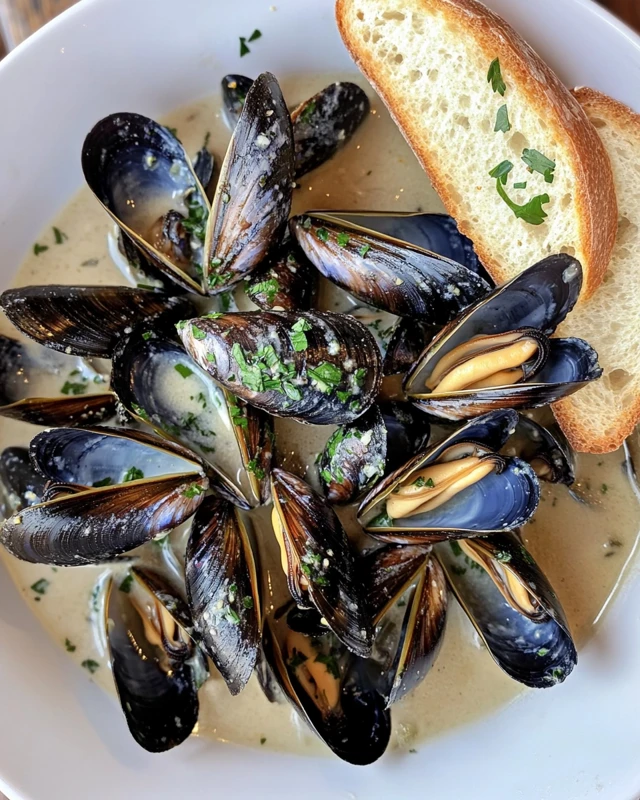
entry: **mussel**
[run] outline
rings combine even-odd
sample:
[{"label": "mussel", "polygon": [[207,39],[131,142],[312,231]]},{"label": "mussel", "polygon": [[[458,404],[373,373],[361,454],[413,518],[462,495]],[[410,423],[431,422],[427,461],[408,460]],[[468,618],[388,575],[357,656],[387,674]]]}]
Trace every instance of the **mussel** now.
[{"label": "mussel", "polygon": [[464,308],[486,295],[490,287],[479,275],[462,265],[410,244],[344,221],[327,213],[316,213],[294,217],[290,223],[290,228],[308,259],[327,278],[351,294],[368,304],[400,316],[420,319],[430,324],[443,325],[457,316]]},{"label": "mussel", "polygon": [[268,498],[268,475],[271,453],[268,419],[257,409],[240,407],[235,399],[223,390],[187,355],[177,339],[174,326],[161,325],[155,319],[137,325],[127,337],[122,338],[113,355],[112,386],[118,397],[130,413],[139,420],[150,425],[159,433],[187,446],[208,464],[212,487],[219,494],[244,507],[255,505]]},{"label": "mussel", "polygon": [[370,606],[374,608],[377,628],[371,660],[375,677],[374,684],[386,699],[389,706],[398,701],[422,682],[436,659],[445,627],[448,601],[445,575],[438,561],[431,556],[430,547],[388,545],[365,559],[362,571],[370,587]]},{"label": "mussel", "polygon": [[142,115],[129,113],[117,113],[100,120],[86,137],[82,154],[82,168],[89,187],[116,223],[152,264],[170,279],[188,291],[204,294],[203,279],[202,248],[209,211],[209,202],[180,141],[165,127]]},{"label": "mussel", "polygon": [[187,351],[195,362],[232,393],[270,414],[288,417],[315,424],[338,424],[350,422],[362,414],[374,401],[380,381],[380,353],[371,333],[351,316],[326,312],[248,312],[204,317],[181,322],[178,327]]},{"label": "mussel", "polygon": [[524,415],[519,415],[517,429],[503,449],[504,455],[515,455],[529,463],[533,468],[539,480],[571,486],[575,478],[575,457],[569,445],[557,424],[553,423],[548,427]]},{"label": "mussel", "polygon": [[404,384],[407,395],[429,414],[453,420],[469,418],[496,408],[530,408],[548,404],[576,391],[601,375],[595,351],[583,340],[574,338],[560,339],[549,337],[575,305],[582,285],[582,270],[579,262],[567,254],[547,257],[466,310],[431,342],[407,376]]},{"label": "mussel", "polygon": [[23,343],[7,337],[0,336],[0,416],[44,426],[79,425],[103,421],[113,416],[116,410],[116,396],[106,389],[106,379],[81,359],[56,354],[30,343]]},{"label": "mussel", "polygon": [[110,358],[119,337],[141,319],[172,311],[183,316],[191,306],[181,299],[152,291],[117,286],[99,287],[76,287],[53,285],[25,287],[7,290],[0,296],[0,306],[14,325],[23,333],[40,344],[63,353],[79,356]]},{"label": "mussel", "polygon": [[247,95],[222,166],[204,244],[204,274],[207,290],[212,295],[226,290],[256,269],[268,253],[274,242],[279,242],[288,218],[291,204],[293,176],[293,142],[290,117],[277,81],[271,73],[263,73],[253,83]]},{"label": "mussel", "polygon": [[231,129],[235,129],[244,106],[247,94],[253,83],[252,79],[242,75],[236,74],[229,74],[224,76],[221,82],[222,102],[222,108],[225,120]]},{"label": "mussel", "polygon": [[358,518],[369,533],[381,540],[401,543],[434,542],[444,539],[468,537],[517,528],[532,517],[539,503],[540,487],[534,470],[521,459],[502,456],[498,452],[517,425],[517,414],[510,409],[489,413],[470,422],[437,444],[421,452],[374,487],[360,504]]},{"label": "mussel", "polygon": [[354,656],[328,631],[322,636],[300,632],[289,627],[287,614],[281,613],[278,619],[275,614],[267,618],[263,640],[264,649],[274,675],[288,700],[336,755],[349,763],[363,765],[372,763],[383,755],[390,739],[391,721],[385,699],[375,688],[365,661]]},{"label": "mussel", "polygon": [[281,469],[274,469],[272,473],[273,529],[281,551],[282,567],[287,577],[290,592],[297,604],[303,608],[315,608],[322,616],[323,622],[348,649],[361,656],[368,656],[371,651],[373,632],[362,587],[357,578],[355,559],[346,534],[337,516],[329,504],[300,478]]},{"label": "mussel", "polygon": [[[189,737],[198,720],[199,704],[197,691],[200,684],[202,662],[197,652],[197,647],[190,638],[175,610],[183,605],[168,587],[163,586],[161,598],[152,590],[144,573],[133,571],[130,579],[117,585],[113,579],[108,582],[105,625],[114,681],[130,732],[139,745],[150,752],[162,752],[177,746]],[[153,586],[159,587],[159,577],[152,576]],[[174,609],[163,603],[162,599],[172,600]]]},{"label": "mussel", "polygon": [[65,566],[76,566],[110,560],[175,527],[191,516],[202,501],[209,484],[202,464],[195,455],[181,446],[133,430],[97,428],[57,428],[38,434],[31,443],[31,457],[37,469],[58,488],[53,497],[16,513],[5,521],[0,532],[0,542],[16,557],[27,561]]},{"label": "mussel", "polygon": [[255,560],[247,531],[238,511],[226,501],[210,496],[201,505],[193,520],[186,553],[185,574],[188,599],[202,648],[213,661],[227,683],[231,694],[236,695],[242,690],[250,678],[256,664],[261,635],[260,605]]},{"label": "mussel", "polygon": [[577,662],[577,655],[563,610],[555,593],[531,555],[513,533],[502,533],[490,537],[447,542],[437,545],[435,550],[445,569],[453,591],[496,662],[509,676],[532,688],[547,688],[565,680]]},{"label": "mussel", "polygon": [[292,240],[290,239],[283,243],[269,260],[267,269],[259,270],[252,274],[246,286],[246,295],[259,307],[264,310],[305,311],[311,307],[315,291],[317,273]]},{"label": "mussel", "polygon": [[115,224],[113,230],[107,233],[107,246],[110,258],[127,281],[133,286],[138,289],[175,294],[179,293],[183,290],[155,266],[122,230]]},{"label": "mussel", "polygon": [[331,503],[347,503],[353,501],[387,473],[424,448],[429,438],[430,427],[425,415],[404,404],[391,403],[380,406],[374,406],[354,422],[339,428],[332,434],[320,456],[318,467],[325,494]]}]

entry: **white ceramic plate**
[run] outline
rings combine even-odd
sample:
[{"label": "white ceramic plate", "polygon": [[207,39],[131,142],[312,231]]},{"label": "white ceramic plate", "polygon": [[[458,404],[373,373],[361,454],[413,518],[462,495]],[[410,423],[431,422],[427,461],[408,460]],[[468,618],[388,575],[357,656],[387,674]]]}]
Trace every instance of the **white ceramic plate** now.
[{"label": "white ceramic plate", "polygon": [[[373,767],[355,768],[331,759],[311,760],[194,740],[163,756],[148,755],[132,742],[118,706],[103,694],[43,634],[4,572],[0,571],[0,788],[13,800],[73,800],[152,797],[156,800],[202,797],[255,798],[406,798],[520,800],[633,800],[640,790],[640,581],[630,580],[594,639],[580,654],[580,666],[568,682],[546,692],[530,693],[501,712],[421,746],[418,756],[389,755]],[[352,68],[333,23],[333,0],[274,0],[278,9],[271,12],[268,0],[85,0],[31,38],[0,65],[0,243],[0,281],[6,283],[43,226],[81,185],[80,152],[83,137],[97,119],[114,111],[133,110],[156,118],[177,106],[217,91],[219,77],[226,72],[327,72]],[[640,110],[640,39],[588,0],[490,0],[488,4],[506,17],[547,58],[569,85],[584,84],[603,90]],[[238,38],[258,27],[264,37],[241,62],[238,53]]]}]

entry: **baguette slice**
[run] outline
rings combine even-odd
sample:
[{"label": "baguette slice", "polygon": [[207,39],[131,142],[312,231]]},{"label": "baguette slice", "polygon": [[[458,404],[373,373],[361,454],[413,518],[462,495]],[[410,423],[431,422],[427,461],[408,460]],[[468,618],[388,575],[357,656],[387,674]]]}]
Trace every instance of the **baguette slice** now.
[{"label": "baguette slice", "polygon": [[[379,93],[461,230],[473,240],[479,256],[497,283],[505,282],[549,254],[567,251],[582,262],[584,277],[582,299],[592,295],[604,277],[616,237],[617,209],[611,166],[601,141],[577,101],[542,60],[508,24],[476,0],[337,0],[336,13],[340,34],[358,66]],[[538,195],[548,194],[547,219],[538,226],[517,218],[498,193],[495,180],[488,173],[505,159],[515,164],[504,188],[511,199],[521,205]],[[521,157],[525,148],[535,149],[557,163],[552,184],[537,172],[529,173]],[[502,97],[487,80],[490,64],[498,57],[507,91]],[[511,129],[505,133],[495,130],[498,109],[506,103]],[[527,181],[526,189],[515,189],[513,183]]]},{"label": "baguette slice", "polygon": [[569,316],[558,332],[564,336],[576,336],[587,339],[599,354],[599,362],[603,368],[603,377],[553,407],[557,418],[575,449],[595,453],[604,453],[618,448],[640,420],[640,116],[621,103],[591,89],[577,89],[575,94],[598,131],[611,159],[619,205],[618,237],[605,281],[591,299],[579,305]]}]

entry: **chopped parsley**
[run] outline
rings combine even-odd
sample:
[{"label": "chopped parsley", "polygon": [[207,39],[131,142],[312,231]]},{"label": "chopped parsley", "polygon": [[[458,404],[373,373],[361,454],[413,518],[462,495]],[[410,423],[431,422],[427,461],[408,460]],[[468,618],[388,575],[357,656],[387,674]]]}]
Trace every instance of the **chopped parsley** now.
[{"label": "chopped parsley", "polygon": [[329,238],[329,232],[323,227],[321,227],[317,229],[316,234],[317,238],[319,239],[323,242],[327,242]]},{"label": "chopped parsley", "polygon": [[222,311],[226,313],[230,310],[232,299],[232,295],[230,291],[219,293],[218,297]]},{"label": "chopped parsley", "polygon": [[143,332],[142,335],[143,340],[147,341],[153,338],[154,334],[150,331],[146,331],[148,332]]},{"label": "chopped parsley", "polygon": [[197,327],[196,325],[192,324],[191,328],[191,332],[194,339],[198,340],[202,340],[206,338],[206,332]]},{"label": "chopped parsley", "polygon": [[345,232],[339,232],[336,237],[337,243],[340,247],[345,247],[349,244],[350,238],[349,234]]},{"label": "chopped parsley", "polygon": [[262,480],[265,476],[265,472],[263,468],[258,464],[257,458],[252,458],[247,464],[247,470],[251,473],[255,475],[258,480]]},{"label": "chopped parsley", "polygon": [[311,330],[312,326],[306,319],[301,318],[293,324],[290,334],[290,340],[294,351],[299,352],[306,350],[308,346],[308,341],[305,332]]},{"label": "chopped parsley", "polygon": [[366,244],[359,248],[358,253],[362,258],[366,257],[371,248],[371,246],[367,244]]},{"label": "chopped parsley", "polygon": [[508,113],[507,105],[503,104],[497,111],[496,120],[494,128],[494,132],[501,132],[505,133],[509,131],[512,127],[509,120]]},{"label": "chopped parsley", "polygon": [[228,607],[224,615],[225,619],[232,624],[236,625],[240,623],[240,617],[236,611]]},{"label": "chopped parsley", "polygon": [[550,202],[550,198],[548,194],[536,195],[527,203],[521,205],[514,202],[507,194],[499,177],[496,182],[497,191],[500,196],[507,205],[513,212],[516,217],[529,224],[538,225],[542,224],[548,215],[541,206]]},{"label": "chopped parsley", "polygon": [[94,674],[100,666],[99,663],[92,659],[85,659],[81,664],[82,667],[88,670],[90,674]]},{"label": "chopped parsley", "polygon": [[512,557],[510,553],[506,551],[496,551],[495,556],[496,560],[503,563],[507,563],[511,561]]},{"label": "chopped parsley", "polygon": [[141,406],[132,402],[131,407],[132,411],[141,419],[148,422],[150,419],[148,412]]},{"label": "chopped parsley", "polygon": [[248,39],[249,42],[252,42],[262,37],[261,31],[259,29],[255,29],[252,33]]},{"label": "chopped parsley", "polygon": [[193,370],[186,365],[180,363],[176,363],[174,367],[177,372],[185,379],[189,377],[189,376],[193,374]]},{"label": "chopped parsley", "polygon": [[38,595],[44,595],[49,587],[50,583],[47,579],[41,578],[29,587]]},{"label": "chopped parsley", "polygon": [[248,420],[239,406],[234,401],[228,401],[228,407],[233,425],[240,427],[246,430],[248,429]]},{"label": "chopped parsley", "polygon": [[453,540],[450,540],[449,544],[453,553],[456,557],[458,557],[462,555],[462,549],[457,541]]},{"label": "chopped parsley", "polygon": [[182,220],[182,224],[185,230],[200,241],[204,243],[207,218],[207,208],[202,204],[198,193],[194,191],[184,199],[188,210],[188,216]]},{"label": "chopped parsley", "polygon": [[537,651],[536,655],[540,657],[544,657],[545,656],[549,653],[549,649],[544,647],[542,647]]},{"label": "chopped parsley", "polygon": [[134,466],[131,466],[126,472],[123,478],[123,483],[132,482],[130,481],[140,480],[144,478],[144,474],[141,470]]},{"label": "chopped parsley", "polygon": [[92,488],[99,488],[112,485],[113,483],[111,477],[106,477],[102,479],[92,483]]},{"label": "chopped parsley", "polygon": [[119,590],[125,593],[130,593],[133,582],[133,576],[130,572],[121,582],[119,586]]},{"label": "chopped parsley", "polygon": [[302,653],[298,651],[294,648],[292,656],[289,660],[288,665],[290,669],[294,670],[301,666],[307,660],[307,656]]},{"label": "chopped parsley", "polygon": [[70,395],[77,396],[86,393],[87,389],[87,384],[81,383],[66,381],[61,389],[61,393],[65,395]]},{"label": "chopped parsley", "polygon": [[191,499],[203,494],[205,490],[203,488],[200,484],[196,483],[192,483],[181,493],[184,498]]},{"label": "chopped parsley", "polygon": [[317,105],[315,99],[311,99],[306,105],[300,114],[299,119],[304,123],[309,123],[316,109]]},{"label": "chopped parsley", "polygon": [[267,739],[267,738],[263,736],[263,737],[260,738],[260,744],[263,745],[266,743]]},{"label": "chopped parsley", "polygon": [[68,235],[60,230],[57,226],[53,226],[52,230],[54,235],[55,244],[59,245],[63,243],[64,241],[68,239]]},{"label": "chopped parsley", "polygon": [[603,483],[601,486],[601,492],[602,494],[606,494],[608,490],[608,485]]},{"label": "chopped parsley", "polygon": [[242,57],[250,53],[250,48],[247,46],[246,41],[246,37],[239,37],[240,47],[240,57]]},{"label": "chopped parsley", "polygon": [[391,517],[385,511],[374,518],[370,521],[369,525],[373,527],[393,527],[393,521]]},{"label": "chopped parsley", "polygon": [[40,245],[39,243],[35,243],[33,249],[33,251],[34,255],[38,256],[43,252],[47,251],[50,248],[46,245]]},{"label": "chopped parsley", "polygon": [[245,596],[242,601],[242,603],[245,609],[251,609],[254,607],[254,603],[253,598],[249,596]]},{"label": "chopped parsley", "polygon": [[340,672],[336,656],[319,653],[314,660],[315,662],[324,664],[328,673],[336,679],[340,679]]},{"label": "chopped parsley", "polygon": [[323,393],[329,393],[339,385],[342,379],[342,371],[336,366],[329,362],[323,362],[316,367],[307,369],[308,376],[314,381],[317,389]]},{"label": "chopped parsley", "polygon": [[524,148],[522,155],[522,159],[529,169],[530,172],[537,172],[543,175],[547,183],[552,183],[554,179],[554,171],[556,167],[556,163],[535,149]]},{"label": "chopped parsley", "polygon": [[65,648],[67,652],[75,652],[77,646],[73,644],[69,639],[70,638],[65,638]]},{"label": "chopped parsley", "polygon": [[503,183],[501,184],[506,184],[507,177],[513,168],[513,164],[511,161],[505,160],[492,169],[488,174],[492,177],[498,179]]},{"label": "chopped parsley", "polygon": [[432,478],[425,478],[421,476],[414,481],[412,485],[416,486],[418,488],[422,488],[426,486],[428,488],[434,488],[435,484]]},{"label": "chopped parsley", "polygon": [[504,96],[506,89],[506,85],[502,76],[499,58],[495,58],[491,63],[487,75],[487,81],[491,84],[493,92]]},{"label": "chopped parsley", "polygon": [[264,294],[266,300],[269,304],[273,304],[276,296],[280,291],[280,286],[278,280],[275,278],[270,278],[254,284],[247,288],[246,293],[252,297],[258,294]]}]

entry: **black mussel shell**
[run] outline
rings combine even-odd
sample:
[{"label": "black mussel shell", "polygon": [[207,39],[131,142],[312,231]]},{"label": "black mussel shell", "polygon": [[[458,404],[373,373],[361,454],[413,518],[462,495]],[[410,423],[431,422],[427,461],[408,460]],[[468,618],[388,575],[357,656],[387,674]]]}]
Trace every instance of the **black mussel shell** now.
[{"label": "black mussel shell", "polygon": [[308,259],[328,279],[364,302],[397,315],[420,319],[432,325],[443,325],[457,316],[464,308],[486,295],[490,287],[482,278],[467,268],[450,260],[408,244],[343,221],[323,212],[293,218],[290,224],[291,230]]},{"label": "black mussel shell", "polygon": [[107,242],[109,254],[113,262],[127,281],[132,284],[138,289],[175,294],[181,293],[182,289],[155,266],[153,262],[137,247],[132,239],[116,226],[114,233],[107,234]]},{"label": "black mussel shell", "polygon": [[562,483],[568,486],[572,485],[575,479],[575,458],[569,444],[557,424],[547,427],[521,414],[515,432],[503,450],[504,455],[515,455],[527,462],[532,466],[539,479],[553,483]]},{"label": "black mussel shell", "polygon": [[[167,609],[134,578],[134,588],[122,592],[111,580],[107,592],[105,625],[113,675],[121,705],[132,736],[140,746],[151,752],[163,752],[176,746],[188,738],[197,722],[199,710],[196,675],[190,661],[194,653],[194,645]],[[150,638],[148,631],[154,629],[154,636]]]},{"label": "black mussel shell", "polygon": [[113,428],[69,428],[44,431],[32,441],[31,456],[39,471],[54,483],[76,484],[52,499],[22,510],[5,521],[0,532],[0,542],[16,557],[27,561],[65,566],[73,566],[106,561],[143,544],[159,534],[172,529],[192,515],[201,503],[209,483],[200,464],[190,452],[176,445],[138,432]]},{"label": "black mussel shell", "polygon": [[[189,357],[177,340],[174,326],[162,326],[151,320],[139,325],[126,337],[121,340],[113,355],[112,386],[125,408],[139,420],[152,426],[157,432],[187,446],[208,464],[212,487],[218,494],[243,507],[261,502],[260,481],[251,482],[257,476],[244,472],[251,459],[256,459],[261,432],[265,424],[254,409],[243,415],[243,428],[233,423],[242,414],[234,401],[231,409],[224,391]],[[255,470],[265,479],[269,464],[255,461]],[[251,445],[246,441],[251,436]]]},{"label": "black mussel shell", "polygon": [[314,608],[301,608],[295,605],[290,608],[286,615],[287,625],[293,631],[301,633],[311,637],[319,637],[327,634],[327,626],[323,624],[321,614]]},{"label": "black mussel shell", "polygon": [[577,655],[562,608],[554,591],[533,558],[514,534],[503,533],[487,538],[443,543],[435,547],[454,592],[497,664],[511,677],[533,688],[546,688],[563,681],[571,672],[577,661]]},{"label": "black mussel shell", "polygon": [[209,134],[206,135],[204,145],[197,153],[193,161],[193,170],[200,183],[205,190],[208,188],[213,176],[215,161],[213,154],[208,150],[208,142]]},{"label": "black mussel shell", "polygon": [[180,323],[179,328],[186,350],[195,362],[232,393],[270,414],[316,424],[342,424],[356,419],[371,405],[378,391],[381,370],[379,350],[371,333],[352,316],[327,312],[245,312],[199,318]]},{"label": "black mussel shell", "polygon": [[331,215],[349,222],[411,244],[459,263],[477,273],[491,285],[492,280],[482,265],[474,249],[472,241],[460,232],[454,219],[450,216],[442,213],[403,212],[373,212],[331,211]]},{"label": "black mussel shell", "polygon": [[353,656],[329,633],[321,637],[290,630],[284,617],[279,623],[271,616],[265,625],[263,647],[273,673],[286,697],[316,733],[338,757],[351,764],[364,765],[372,763],[381,757],[388,746],[391,730],[391,720],[385,699],[375,688],[365,661]]},{"label": "black mussel shell", "polygon": [[377,625],[393,603],[398,600],[413,581],[429,557],[431,550],[430,545],[407,545],[387,544],[362,557],[358,562],[359,570],[367,591],[369,609],[375,624]]},{"label": "black mussel shell", "polygon": [[383,366],[383,372],[386,377],[400,373],[404,375],[413,365],[437,333],[438,328],[415,319],[401,318],[394,328],[386,350]]},{"label": "black mussel shell", "polygon": [[0,455],[0,485],[6,498],[4,502],[4,516],[40,501],[43,495],[46,481],[42,475],[34,469],[29,457],[29,451],[22,447],[10,447],[4,449]]},{"label": "black mussel shell", "polygon": [[493,336],[524,329],[538,330],[541,335],[550,335],[575,305],[582,285],[582,271],[579,262],[570,256],[562,254],[544,259],[466,310],[437,336],[425,350],[405,379],[404,386],[407,395],[428,413],[448,419],[465,419],[498,408],[536,407],[549,404],[579,389],[587,382],[598,378],[602,374],[597,362],[597,355],[587,343],[579,339],[551,339],[545,364],[520,383],[481,389],[470,389],[440,393],[426,389],[426,382],[441,359],[459,346],[478,336]]},{"label": "black mussel shell", "polygon": [[226,290],[257,268],[275,242],[280,241],[290,212],[293,180],[293,140],[290,116],[275,76],[264,72],[253,83],[248,93],[223,163],[206,232],[204,271],[206,286],[210,294],[217,294]]},{"label": "black mussel shell", "polygon": [[7,290],[0,296],[0,306],[14,325],[24,334],[41,344],[63,353],[88,357],[110,358],[119,337],[140,319],[173,310],[183,315],[191,305],[181,299],[150,291],[119,286],[99,287],[75,287],[56,285],[23,287]]},{"label": "black mussel shell", "polygon": [[225,120],[231,129],[235,129],[244,106],[247,94],[253,83],[253,79],[237,74],[229,74],[224,76],[221,82],[221,88],[223,104],[223,112]]},{"label": "black mussel shell", "polygon": [[322,615],[327,625],[344,645],[357,654],[365,657],[370,653],[373,634],[362,586],[358,579],[355,560],[346,533],[331,506],[299,477],[275,468],[272,472],[273,520],[275,534],[287,565],[287,577],[290,591],[299,606],[314,608]]},{"label": "black mussel shell", "polygon": [[100,120],[86,137],[82,154],[82,166],[87,183],[109,214],[157,269],[188,291],[203,294],[201,261],[205,227],[209,211],[209,204],[206,195],[180,142],[169,129],[142,115],[130,113],[117,113]]},{"label": "black mussel shell", "polygon": [[325,494],[330,503],[351,503],[385,474],[425,447],[429,437],[430,427],[425,415],[396,402],[372,408],[350,425],[338,428],[330,438],[321,454],[318,467]]},{"label": "black mussel shell", "polygon": [[238,694],[247,683],[255,667],[261,638],[260,604],[255,560],[247,532],[238,513],[230,503],[210,496],[201,505],[193,520],[186,552],[185,575],[188,598],[201,645],[223,676],[232,695]]},{"label": "black mussel shell", "polygon": [[[359,521],[371,535],[381,540],[402,543],[433,542],[444,539],[477,536],[496,531],[509,530],[520,526],[532,516],[539,502],[540,488],[534,470],[523,460],[495,455],[516,427],[517,413],[510,410],[492,412],[470,422],[436,445],[420,453],[375,486],[361,503],[358,514]],[[474,450],[482,458],[494,464],[494,469],[479,480],[454,494],[446,502],[427,511],[419,512],[397,519],[391,518],[387,512],[388,499],[402,486],[407,486],[414,474],[439,461],[441,457],[453,463],[459,456],[472,454],[461,451]],[[435,488],[433,482],[427,482],[422,478],[422,487]]]},{"label": "black mussel shell", "polygon": [[297,178],[316,168],[329,159],[347,142],[369,114],[370,106],[368,97],[360,87],[350,82],[338,82],[329,85],[309,99],[299,105],[291,114],[295,146],[295,173]]},{"label": "black mussel shell", "polygon": [[315,292],[317,273],[294,242],[290,238],[279,248],[269,260],[267,269],[257,271],[251,275],[246,287],[246,294],[259,308],[266,310],[304,311],[311,308]]}]

